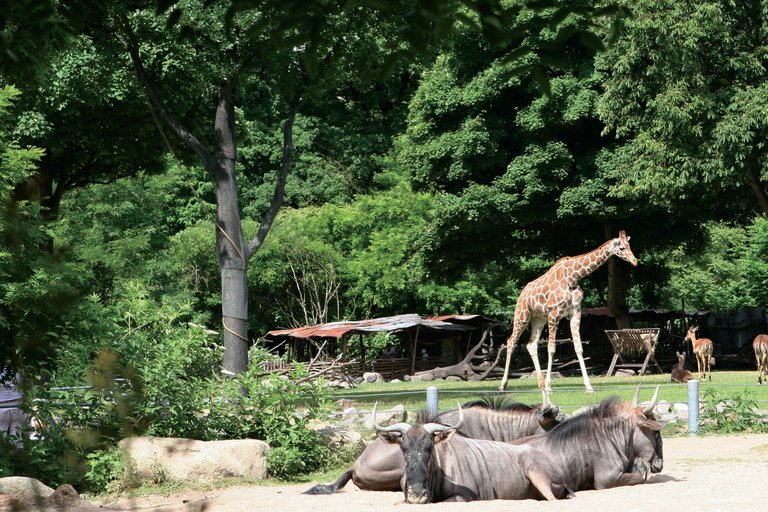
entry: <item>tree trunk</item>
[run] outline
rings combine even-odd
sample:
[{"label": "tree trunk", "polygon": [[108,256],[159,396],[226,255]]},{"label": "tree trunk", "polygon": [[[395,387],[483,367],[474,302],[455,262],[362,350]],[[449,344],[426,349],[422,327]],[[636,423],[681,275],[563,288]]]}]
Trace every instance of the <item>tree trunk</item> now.
[{"label": "tree trunk", "polygon": [[748,173],[748,182],[750,186],[753,190],[756,196],[758,202],[763,211],[764,214],[768,215],[768,197],[765,192],[753,170],[750,169]]},{"label": "tree trunk", "polygon": [[[617,329],[626,329],[632,327],[632,322],[626,302],[629,283],[629,264],[615,257],[610,257],[607,262],[608,280],[607,299],[609,309],[616,319]],[[614,238],[610,223],[605,223],[606,241]]]},{"label": "tree trunk", "polygon": [[134,39],[128,21],[123,20],[130,37],[114,34],[130,53],[136,76],[165,120],[182,140],[200,157],[202,164],[214,182],[217,203],[216,242],[222,282],[222,313],[224,349],[223,371],[235,375],[247,369],[248,363],[248,343],[247,328],[248,306],[247,263],[258,250],[266,237],[282,205],[285,186],[293,155],[293,126],[297,109],[296,103],[291,103],[284,128],[284,151],[282,167],[276,183],[272,202],[262,221],[256,237],[246,246],[241,222],[236,175],[236,143],[234,119],[234,92],[231,82],[225,81],[221,84],[216,104],[215,133],[216,154],[215,158],[199,140],[183,125],[177,120],[165,103],[162,96],[144,69],[138,50],[138,42]]},{"label": "tree trunk", "polygon": [[248,362],[247,352],[248,348],[247,325],[248,311],[247,260],[244,254],[245,241],[241,223],[235,167],[236,157],[236,142],[234,122],[234,106],[232,86],[229,82],[224,82],[220,87],[217,103],[215,123],[216,159],[217,163],[214,181],[217,204],[216,244],[221,275],[222,297],[222,312],[224,351],[223,367],[226,372],[237,374],[246,370]]}]

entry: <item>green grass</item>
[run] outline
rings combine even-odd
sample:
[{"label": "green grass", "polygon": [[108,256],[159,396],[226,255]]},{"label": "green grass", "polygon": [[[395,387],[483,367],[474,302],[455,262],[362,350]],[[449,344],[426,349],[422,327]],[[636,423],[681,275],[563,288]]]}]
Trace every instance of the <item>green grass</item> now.
[{"label": "green grass", "polygon": [[[406,409],[418,409],[426,407],[426,388],[436,386],[439,391],[439,409],[455,409],[457,401],[463,403],[486,393],[498,393],[499,380],[476,382],[456,382],[440,381],[405,383],[364,384],[354,389],[331,392],[334,400],[345,398],[352,401],[352,405],[360,409],[371,409],[378,400],[381,410],[402,403]],[[623,400],[632,400],[638,384],[642,384],[640,401],[649,401],[656,386],[661,385],[660,398],[669,402],[688,402],[688,384],[675,384],[671,382],[669,374],[621,377],[589,377],[596,393],[587,395],[581,377],[569,377],[553,380],[551,401],[568,413],[582,406],[595,404],[610,396],[618,396]],[[759,402],[768,402],[768,385],[756,386],[756,371],[724,371],[714,373],[712,382],[700,382],[700,395],[709,386],[715,387],[723,396],[732,392],[743,392],[747,387]],[[517,401],[530,404],[539,403],[543,400],[536,379],[515,379],[508,382],[507,391]],[[762,408],[768,409],[768,404],[761,404]]]}]

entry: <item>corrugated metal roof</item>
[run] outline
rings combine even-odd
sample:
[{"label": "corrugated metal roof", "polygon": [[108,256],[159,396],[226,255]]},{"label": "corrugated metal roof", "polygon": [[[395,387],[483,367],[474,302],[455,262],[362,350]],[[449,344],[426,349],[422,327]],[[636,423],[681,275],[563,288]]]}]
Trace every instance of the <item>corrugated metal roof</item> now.
[{"label": "corrugated metal roof", "polygon": [[416,314],[406,314],[397,316],[358,321],[335,322],[292,329],[276,330],[267,333],[272,336],[285,336],[302,338],[319,337],[333,337],[338,338],[346,334],[369,333],[373,332],[396,331],[418,326],[428,330],[461,331],[468,331],[474,329],[474,327],[445,322],[431,318],[423,318]]}]

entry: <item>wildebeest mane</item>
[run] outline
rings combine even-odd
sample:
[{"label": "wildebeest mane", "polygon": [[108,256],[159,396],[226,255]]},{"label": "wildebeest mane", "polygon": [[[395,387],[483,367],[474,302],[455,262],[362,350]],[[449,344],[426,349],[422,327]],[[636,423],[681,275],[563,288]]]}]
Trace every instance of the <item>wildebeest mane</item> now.
[{"label": "wildebeest mane", "polygon": [[481,407],[492,410],[501,411],[518,411],[527,412],[539,406],[537,405],[530,405],[514,401],[512,397],[508,395],[500,395],[486,394],[480,398],[466,402],[462,407],[466,409],[473,407]]},{"label": "wildebeest mane", "polygon": [[[530,405],[514,401],[511,396],[486,394],[480,398],[469,401],[462,405],[462,409],[466,410],[474,407],[487,409],[489,410],[503,412],[528,412],[539,406],[537,405]],[[434,414],[430,415],[426,409],[421,409],[417,414],[416,422],[420,424],[433,423],[440,423],[439,414]]]},{"label": "wildebeest mane", "polygon": [[571,439],[577,436],[583,436],[587,433],[591,433],[598,429],[604,431],[624,419],[624,413],[628,412],[628,403],[623,402],[616,395],[605,399],[599,404],[589,407],[586,411],[571,418],[557,425],[548,433],[548,437],[554,445],[567,443]]}]

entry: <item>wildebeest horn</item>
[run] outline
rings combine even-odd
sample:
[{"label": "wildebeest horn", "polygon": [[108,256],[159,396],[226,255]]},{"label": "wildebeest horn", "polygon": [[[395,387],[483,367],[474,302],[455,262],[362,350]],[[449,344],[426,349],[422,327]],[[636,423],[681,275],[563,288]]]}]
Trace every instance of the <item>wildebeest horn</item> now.
[{"label": "wildebeest horn", "polygon": [[463,411],[460,405],[457,400],[458,412],[459,416],[456,424],[451,426],[446,426],[441,424],[435,423],[430,423],[423,425],[424,430],[430,435],[447,430],[452,429],[459,429],[463,425],[464,419]]},{"label": "wildebeest horn", "polygon": [[400,432],[404,435],[410,427],[410,425],[406,423],[399,423],[392,425],[388,427],[384,427],[378,424],[377,419],[377,408],[378,402],[376,402],[373,409],[371,417],[373,426],[377,432],[389,432],[396,431]]},{"label": "wildebeest horn", "polygon": [[652,398],[650,403],[643,411],[643,413],[647,415],[653,412],[653,410],[657,403],[658,399],[660,385],[657,385],[657,387]]},{"label": "wildebeest horn", "polygon": [[639,384],[636,390],[636,392],[633,399],[633,406],[637,407],[639,404],[639,398],[640,394],[641,384]]}]

